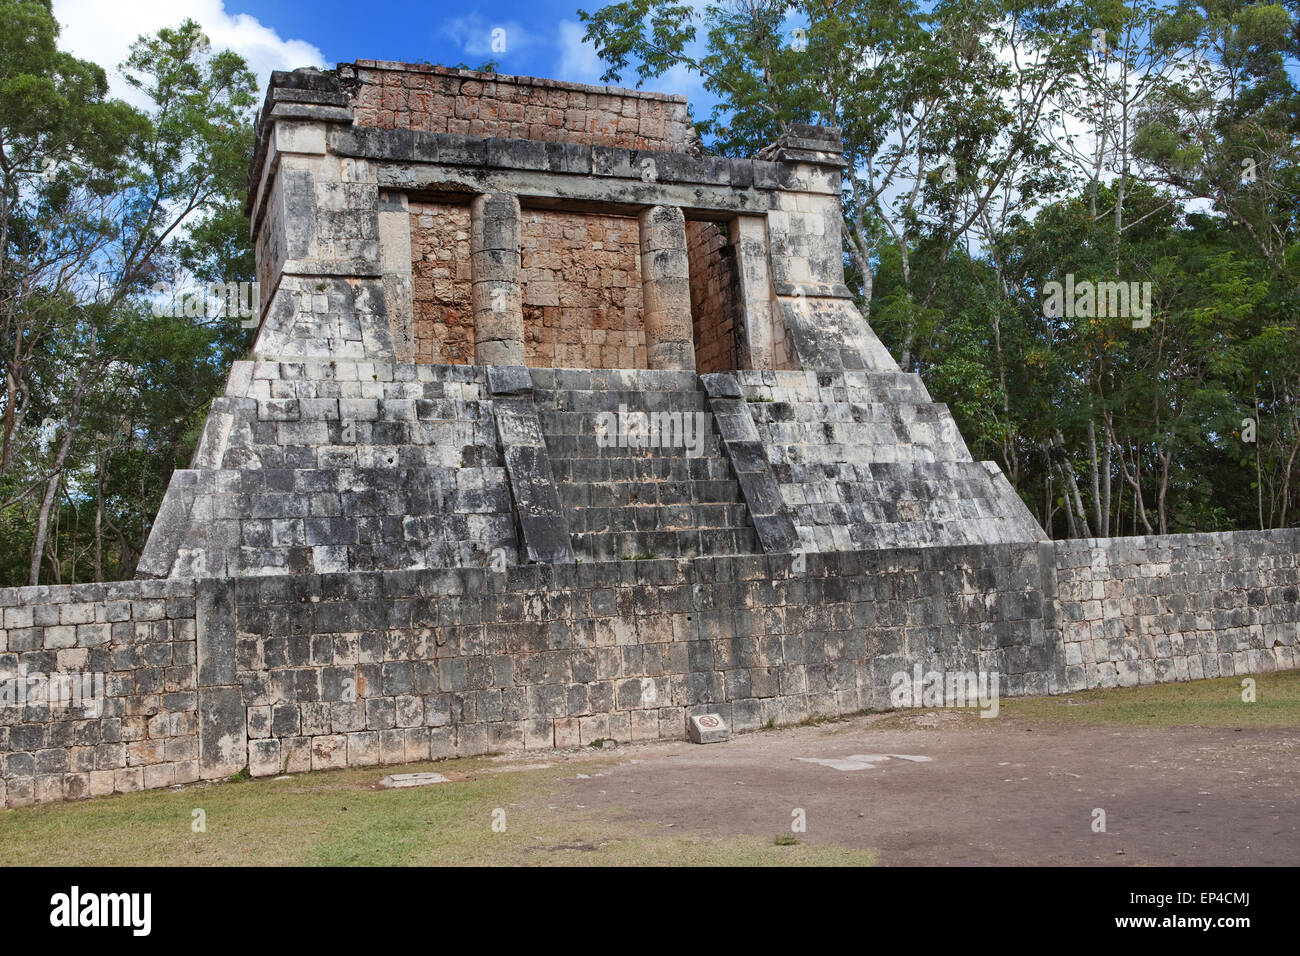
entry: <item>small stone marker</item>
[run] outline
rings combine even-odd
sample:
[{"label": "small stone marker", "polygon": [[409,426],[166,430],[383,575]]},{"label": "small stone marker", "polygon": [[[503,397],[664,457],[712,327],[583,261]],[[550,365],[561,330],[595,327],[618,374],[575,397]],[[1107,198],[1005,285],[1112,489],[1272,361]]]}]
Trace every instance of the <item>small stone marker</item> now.
[{"label": "small stone marker", "polygon": [[706,714],[690,717],[688,724],[688,737],[690,741],[699,744],[703,744],[728,741],[731,732],[719,714]]},{"label": "small stone marker", "polygon": [[380,781],[380,786],[387,788],[409,788],[449,782],[449,778],[441,774],[432,772],[420,772],[389,775]]}]

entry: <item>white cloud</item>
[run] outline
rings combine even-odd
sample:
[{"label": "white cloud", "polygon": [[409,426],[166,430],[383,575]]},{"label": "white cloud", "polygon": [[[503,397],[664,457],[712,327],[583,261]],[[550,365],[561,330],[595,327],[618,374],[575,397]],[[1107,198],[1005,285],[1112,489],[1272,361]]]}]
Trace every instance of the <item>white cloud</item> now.
[{"label": "white cloud", "polygon": [[594,45],[582,42],[585,28],[582,24],[572,21],[564,20],[559,23],[560,61],[557,70],[557,77],[565,81],[597,84],[601,83],[602,64],[596,52]]},{"label": "white cloud", "polygon": [[108,73],[113,94],[141,106],[139,95],[128,87],[116,67],[128,56],[129,47],[140,34],[153,34],[161,27],[177,27],[187,16],[200,24],[216,50],[229,49],[243,56],[257,77],[260,91],[264,93],[272,71],[326,65],[321,50],[304,40],[286,39],[247,14],[227,12],[224,0],[112,0],[53,0],[53,12],[61,27],[59,47],[102,66]]},{"label": "white cloud", "polygon": [[524,52],[535,45],[535,37],[516,20],[488,20],[478,13],[474,12],[442,22],[439,32],[458,46],[462,55],[476,59],[468,65],[474,67],[491,58],[504,66],[506,57]]}]

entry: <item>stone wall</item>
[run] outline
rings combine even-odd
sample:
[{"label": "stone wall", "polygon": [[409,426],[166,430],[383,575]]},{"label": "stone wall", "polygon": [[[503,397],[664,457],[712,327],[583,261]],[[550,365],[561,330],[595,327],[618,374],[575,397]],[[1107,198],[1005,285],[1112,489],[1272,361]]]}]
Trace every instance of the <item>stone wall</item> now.
[{"label": "stone wall", "polygon": [[[167,786],[199,780],[195,582],[171,580],[0,589],[3,624],[0,640],[0,804],[10,806]],[[51,703],[48,680],[53,674],[69,691]],[[79,706],[70,691],[73,679],[84,694],[76,695],[91,706]]]},{"label": "stone wall", "polygon": [[726,231],[715,223],[692,221],[686,224],[687,244],[690,278],[691,307],[694,332],[696,370],[702,374],[735,370],[741,367],[736,345],[735,320],[739,313],[736,298],[737,280],[734,250],[729,243]]},{"label": "stone wall", "polygon": [[1267,532],[1243,532],[1061,541],[1056,543],[1060,623],[1066,666],[1066,687],[1073,690],[1247,674],[1300,667],[1300,528]]},{"label": "stone wall", "polygon": [[1026,542],[1047,538],[995,462],[974,462],[946,405],[932,401],[919,376],[899,371],[752,371],[737,374],[764,458],[768,459],[805,551]]},{"label": "stone wall", "polygon": [[14,706],[0,707],[0,796],[8,806],[220,778],[247,766],[254,775],[476,754],[508,748],[574,747],[604,736],[624,741],[683,737],[689,713],[719,711],[738,730],[888,706],[892,676],[922,670],[998,672],[1003,696],[1056,693],[1087,688],[1295,668],[1300,619],[1300,530],[792,555],[758,555],[581,564],[291,575],[0,590],[0,675],[83,672],[106,674],[100,713]]},{"label": "stone wall", "polygon": [[430,202],[410,202],[412,262],[413,326],[416,363],[469,364],[474,359],[474,331],[470,250],[470,209],[468,205]]},{"label": "stone wall", "polygon": [[1039,552],[1034,546],[812,556],[796,567],[788,555],[510,567],[504,575],[485,570],[397,572],[232,582],[236,672],[248,714],[249,764],[252,775],[584,744],[603,737],[624,741],[684,737],[688,714],[717,711],[738,730],[887,706],[890,676],[913,667],[998,671],[1006,693],[1045,693],[1055,686],[1056,650],[1043,621]]},{"label": "stone wall", "polygon": [[353,98],[355,121],[358,125],[485,137],[500,137],[654,150],[683,151],[696,141],[684,97],[536,78],[509,76],[428,65],[361,60],[340,67],[341,76],[355,83]]},{"label": "stone wall", "polygon": [[618,216],[524,208],[521,213],[522,273],[526,365],[544,368],[643,368],[647,367],[637,219]]}]

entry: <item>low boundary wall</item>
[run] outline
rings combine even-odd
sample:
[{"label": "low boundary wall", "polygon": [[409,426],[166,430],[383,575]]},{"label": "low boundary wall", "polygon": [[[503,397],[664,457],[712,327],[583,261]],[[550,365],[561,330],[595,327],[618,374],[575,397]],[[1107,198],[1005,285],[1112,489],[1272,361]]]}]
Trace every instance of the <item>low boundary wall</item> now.
[{"label": "low boundary wall", "polygon": [[[914,670],[997,672],[1002,695],[1019,696],[1285,669],[1300,666],[1300,529],[1273,531],[823,554],[750,556],[509,567],[502,573],[465,569],[156,581],[0,590],[0,797],[6,807],[220,778],[247,768],[254,776],[529,748],[577,746],[602,737],[623,741],[684,737],[689,714],[719,711],[737,731],[889,706],[892,675]],[[58,696],[70,685],[99,692]]]}]

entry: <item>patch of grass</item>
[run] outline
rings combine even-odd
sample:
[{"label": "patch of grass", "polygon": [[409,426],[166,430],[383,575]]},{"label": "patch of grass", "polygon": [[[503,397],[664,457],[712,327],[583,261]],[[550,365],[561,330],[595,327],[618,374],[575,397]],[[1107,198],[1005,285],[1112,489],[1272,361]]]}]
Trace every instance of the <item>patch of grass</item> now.
[{"label": "patch of grass", "polygon": [[794,846],[799,844],[800,842],[795,836],[788,834],[784,835],[778,835],[773,842],[775,846]]},{"label": "patch of grass", "polygon": [[657,553],[649,552],[641,552],[622,557],[622,560],[631,561],[656,560],[658,557]]},{"label": "patch of grass", "polygon": [[1109,724],[1155,727],[1190,726],[1221,728],[1295,727],[1300,725],[1300,670],[1251,675],[1256,684],[1255,703],[1242,702],[1243,677],[1235,677],[1070,693],[1053,697],[1000,700],[1000,714],[1019,720],[1069,724]]},{"label": "patch of grass", "polygon": [[[383,790],[377,783],[393,769],[382,767],[302,774],[282,779],[257,778],[240,784],[218,783],[27,807],[0,813],[0,866],[78,865],[319,865],[872,865],[875,852],[817,845],[778,850],[763,836],[718,837],[668,832],[657,824],[618,819],[618,811],[577,810],[565,788],[576,772],[604,765],[597,761],[564,761],[562,766],[502,772],[483,772],[492,764],[480,758],[402,766],[401,772],[434,770],[453,777],[453,782],[403,790]],[[207,833],[192,832],[192,809],[205,810]],[[492,831],[495,811],[504,811],[505,832]]]},{"label": "patch of grass", "polygon": [[761,729],[766,730],[771,730],[776,729],[776,720],[775,716],[772,716],[763,724]]}]

